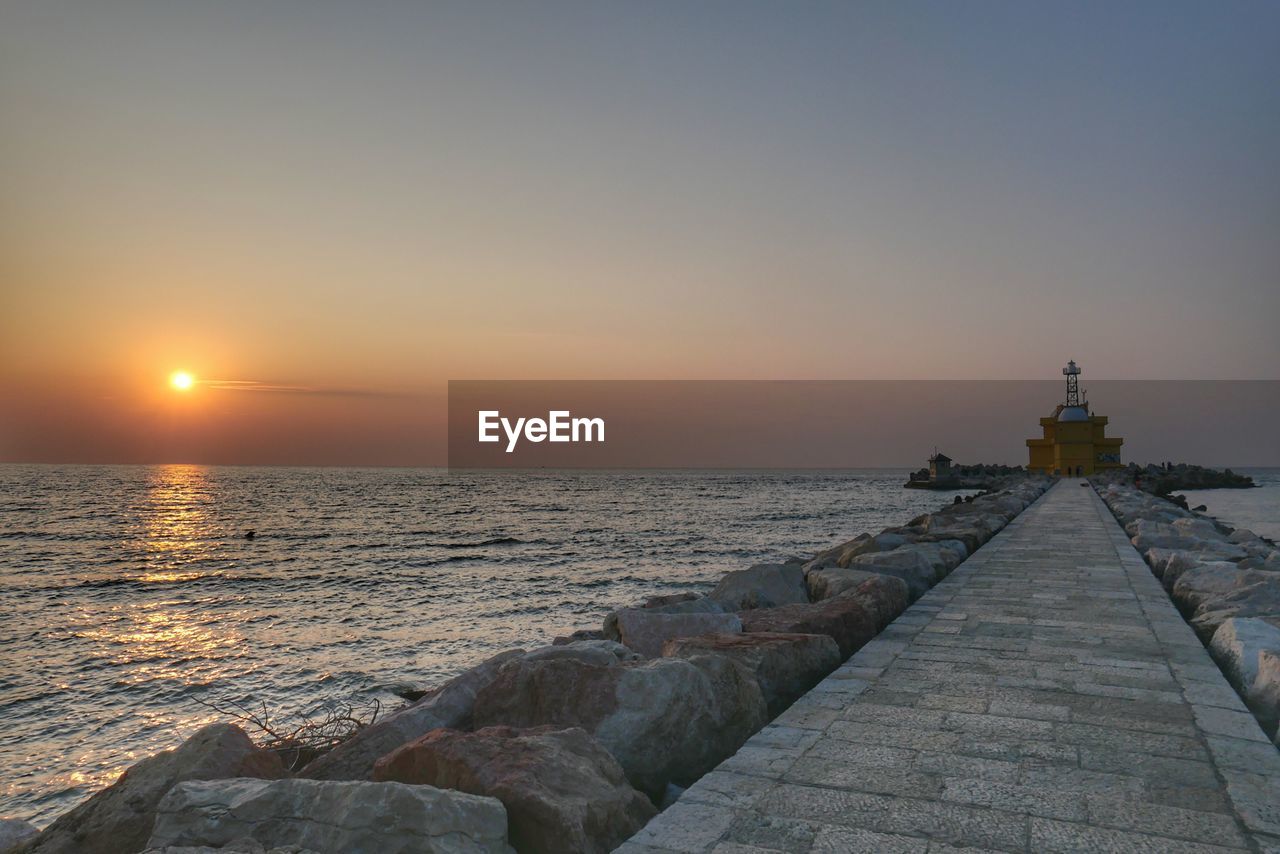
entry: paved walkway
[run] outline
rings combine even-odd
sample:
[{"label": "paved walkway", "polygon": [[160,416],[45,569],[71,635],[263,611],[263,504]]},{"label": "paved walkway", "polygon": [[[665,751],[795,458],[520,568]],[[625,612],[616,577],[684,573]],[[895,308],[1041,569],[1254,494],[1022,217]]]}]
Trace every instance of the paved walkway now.
[{"label": "paved walkway", "polygon": [[874,852],[963,850],[1178,852],[1245,850],[1280,851],[1280,753],[1269,743],[1093,490],[1069,479],[1058,484],[833,674],[702,780],[619,850],[627,852]]}]

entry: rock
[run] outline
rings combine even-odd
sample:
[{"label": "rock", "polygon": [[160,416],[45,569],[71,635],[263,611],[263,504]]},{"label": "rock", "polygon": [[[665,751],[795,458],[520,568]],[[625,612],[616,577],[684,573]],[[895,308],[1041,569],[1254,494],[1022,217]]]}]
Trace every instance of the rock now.
[{"label": "rock", "polygon": [[672,784],[668,784],[665,789],[659,806],[659,810],[664,811],[677,802],[679,798],[684,792],[685,788]]},{"label": "rock", "polygon": [[618,624],[619,613],[624,610],[640,610],[646,613],[657,614],[727,614],[726,607],[705,595],[678,594],[670,597],[653,597],[637,608],[621,609],[611,612],[605,617],[603,625],[603,634],[606,639],[621,642],[621,636]]},{"label": "rock", "polygon": [[[1177,574],[1201,564],[1201,553],[1177,549],[1152,548],[1148,550],[1143,556],[1154,575],[1164,581],[1170,567],[1175,564],[1178,566]],[[1176,580],[1176,575],[1164,583],[1168,590]]]},{"label": "rock", "polygon": [[1210,653],[1219,664],[1228,680],[1241,694],[1258,717],[1269,736],[1275,736],[1277,721],[1280,716],[1280,618],[1232,618],[1224,621],[1214,634],[1210,646]]},{"label": "rock", "polygon": [[915,540],[916,535],[887,529],[876,536],[864,533],[853,539],[820,553],[805,566],[806,571],[826,567],[848,567],[854,559],[860,555],[892,550]]},{"label": "rock", "polygon": [[[1188,516],[1187,512],[1161,501],[1162,506],[1148,505],[1142,505],[1140,509],[1129,510],[1121,513],[1125,520],[1124,527],[1127,535],[1131,537],[1136,534],[1136,522],[1141,521],[1149,521],[1167,524],[1179,518],[1183,518]],[[1123,506],[1122,502],[1111,499],[1109,503],[1114,512],[1117,506]],[[1104,495],[1104,500],[1109,496]]]},{"label": "rock", "polygon": [[1190,535],[1150,535],[1141,533],[1133,537],[1131,541],[1135,548],[1142,552],[1155,548],[1195,551],[1204,554],[1203,560],[1237,561],[1247,557],[1248,553],[1243,547],[1221,540],[1212,540]]},{"label": "rock", "polygon": [[[1225,562],[1207,562],[1199,556],[1203,553],[1180,550],[1165,550],[1169,557],[1165,560],[1163,570],[1160,575],[1163,586],[1172,593],[1174,587],[1179,579],[1189,571],[1198,569],[1211,563],[1217,565]],[[1226,564],[1231,567],[1235,564]]]},{"label": "rock", "polygon": [[383,690],[409,702],[415,702],[427,694],[428,690],[418,683],[399,681],[382,686]]},{"label": "rock", "polygon": [[0,854],[7,852],[22,842],[39,833],[39,829],[29,822],[16,819],[0,819]]},{"label": "rock", "polygon": [[619,762],[633,786],[656,800],[670,781],[686,786],[731,754],[766,721],[766,705],[759,686],[748,670],[723,656],[700,656],[687,659],[664,658],[604,667],[573,660],[529,661],[515,660],[504,665],[497,678],[477,695],[473,725],[580,727],[593,735]]},{"label": "rock", "polygon": [[1210,520],[1202,518],[1190,517],[1175,519],[1170,525],[1180,535],[1189,536],[1208,541],[1229,542],[1229,537],[1219,531],[1218,527]]},{"label": "rock", "polygon": [[155,848],[170,846],[221,846],[247,837],[264,846],[300,846],[325,854],[345,854],[349,852],[377,852],[381,854],[408,854],[420,852],[511,852],[506,840],[507,816],[502,804],[496,799],[420,785],[409,785],[393,782],[329,781],[306,779],[262,780],[240,779],[183,782],[175,786],[160,804],[149,846]]},{"label": "rock", "polygon": [[1227,539],[1229,542],[1241,545],[1247,545],[1252,543],[1263,542],[1261,538],[1254,532],[1248,529],[1242,528],[1237,528],[1227,535]]},{"label": "rock", "polygon": [[175,749],[162,752],[141,761],[127,769],[115,783],[92,796],[61,816],[27,844],[23,852],[66,852],[70,854],[122,854],[141,850],[152,832],[157,806],[174,785],[186,781],[199,781],[238,777],[279,778],[285,773],[279,757],[274,753],[256,748],[243,730],[231,724],[217,723],[203,727]]},{"label": "rock", "polygon": [[839,648],[842,662],[878,633],[877,615],[863,603],[844,594],[818,603],[807,605],[792,605],[740,612],[744,631],[753,633],[820,634],[833,638]]},{"label": "rock", "polygon": [[1257,679],[1259,666],[1258,655],[1264,649],[1280,651],[1280,620],[1270,620],[1258,618],[1232,618],[1224,621],[1215,633],[1209,646],[1210,653],[1222,669],[1229,682],[1243,693],[1247,693]]},{"label": "rock", "polygon": [[886,530],[871,538],[876,548],[863,553],[891,551],[904,545],[914,542],[914,536],[896,531]]},{"label": "rock", "polygon": [[848,590],[856,589],[860,584],[881,574],[865,570],[833,566],[811,570],[806,577],[810,600],[815,603],[836,596]]},{"label": "rock", "polygon": [[[847,566],[849,560],[866,549],[871,540],[871,534],[863,533],[853,539],[824,550],[819,553],[805,565],[806,572],[816,568],[841,566],[841,560],[845,561],[842,565]],[[870,543],[870,550],[877,550],[874,545]]]},{"label": "rock", "polygon": [[1228,592],[1204,599],[1197,608],[1191,622],[1193,627],[1206,643],[1224,620],[1233,617],[1261,617],[1280,616],[1280,575],[1268,572],[1246,570],[1237,572],[1234,586]]},{"label": "rock", "polygon": [[723,655],[741,664],[754,674],[764,697],[770,719],[779,714],[839,666],[841,659],[839,647],[830,636],[816,634],[739,633],[709,635],[671,640],[664,645],[663,656],[685,658],[706,654]]},{"label": "rock", "polygon": [[943,515],[935,514],[927,519],[925,536],[931,540],[954,539],[963,543],[968,553],[972,553],[978,549],[1006,524],[1006,519],[1001,516],[980,513],[967,515],[953,514]]},{"label": "rock", "polygon": [[747,569],[732,571],[726,574],[708,596],[731,611],[809,602],[802,566],[794,564],[758,564]]},{"label": "rock", "polygon": [[168,846],[145,849],[144,854],[321,854],[313,849],[300,847],[295,845],[265,847],[248,837],[239,839],[220,847],[200,846]]},{"label": "rock", "polygon": [[298,773],[299,777],[326,780],[367,780],[377,760],[402,744],[409,742],[438,727],[464,727],[469,719],[476,693],[494,679],[503,664],[524,655],[523,650],[511,650],[496,655],[434,689],[419,701],[358,731],[354,736],[308,764]]},{"label": "rock", "polygon": [[899,577],[907,584],[912,602],[925,593],[946,574],[945,564],[935,562],[930,553],[916,548],[913,544],[887,552],[860,555],[849,564],[853,568]]},{"label": "rock", "polygon": [[1265,733],[1272,738],[1280,736],[1280,650],[1272,648],[1263,648],[1258,655],[1258,673],[1246,698],[1248,705],[1258,718]]},{"label": "rock", "polygon": [[874,618],[877,631],[882,630],[907,608],[909,601],[909,589],[903,580],[894,576],[875,574],[852,590],[846,590],[838,594],[838,598],[850,598],[862,605]]},{"label": "rock", "polygon": [[682,593],[660,595],[648,597],[639,607],[646,608],[656,608],[669,606],[684,602],[696,600],[704,598],[704,594],[687,591]]},{"label": "rock", "polygon": [[588,663],[606,666],[628,661],[635,661],[641,659],[641,655],[623,644],[608,640],[582,640],[564,644],[554,644],[536,649],[526,654],[524,658],[531,661],[553,660],[570,658]]},{"label": "rock", "polygon": [[663,644],[669,639],[721,632],[740,632],[743,624],[737,615],[722,613],[688,613],[680,614],[662,613],[641,609],[623,609],[617,612],[617,625],[621,642],[631,649],[648,658],[660,656]]},{"label": "rock", "polygon": [[1029,501],[1012,494],[1000,494],[991,497],[991,504],[993,508],[999,512],[1008,514],[1011,518],[1015,517],[1029,506]]},{"label": "rock", "polygon": [[565,645],[584,640],[600,640],[605,639],[603,631],[598,629],[578,629],[565,636],[558,636],[553,638],[552,645]]},{"label": "rock", "polygon": [[1182,573],[1172,587],[1172,598],[1188,612],[1194,612],[1203,602],[1220,597],[1236,589],[1241,573],[1234,563],[1226,562],[1210,562],[1191,568]]},{"label": "rock", "polygon": [[909,546],[914,550],[921,552],[935,565],[940,564],[944,567],[944,574],[948,574],[967,558],[969,551],[962,541],[954,539],[943,539],[939,540],[918,542]]},{"label": "rock", "polygon": [[641,828],[657,812],[648,799],[633,788],[613,756],[583,729],[544,727],[522,730],[505,727],[490,727],[470,733],[444,729],[434,731],[386,756],[376,765],[374,779],[447,788],[498,799],[506,807],[509,841],[518,851],[551,854],[568,851],[607,854]]},{"label": "rock", "polygon": [[1161,520],[1151,520],[1143,517],[1139,517],[1124,526],[1125,531],[1131,539],[1139,537],[1153,538],[1170,537],[1176,537],[1180,534],[1171,524],[1172,520],[1165,521]]}]

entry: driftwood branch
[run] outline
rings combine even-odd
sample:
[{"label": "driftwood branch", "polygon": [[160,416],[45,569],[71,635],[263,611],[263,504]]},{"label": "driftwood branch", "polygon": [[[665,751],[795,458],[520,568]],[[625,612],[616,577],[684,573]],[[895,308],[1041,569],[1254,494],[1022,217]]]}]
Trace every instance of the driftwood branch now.
[{"label": "driftwood branch", "polygon": [[196,703],[240,724],[258,747],[278,753],[288,771],[294,771],[349,739],[362,729],[375,723],[382,710],[381,702],[375,698],[363,706],[327,702],[302,715],[295,724],[276,723],[266,702],[249,704],[231,699],[193,697]]}]

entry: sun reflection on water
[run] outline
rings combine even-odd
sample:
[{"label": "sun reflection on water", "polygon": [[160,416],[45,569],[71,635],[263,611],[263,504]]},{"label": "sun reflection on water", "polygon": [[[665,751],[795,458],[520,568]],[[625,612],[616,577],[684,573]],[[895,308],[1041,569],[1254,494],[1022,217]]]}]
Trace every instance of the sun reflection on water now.
[{"label": "sun reflection on water", "polygon": [[[237,627],[243,615],[239,609],[226,609],[225,602],[180,595],[175,600],[149,598],[83,613],[73,634],[91,642],[101,660],[112,666],[127,666],[116,681],[117,686],[142,685],[163,679],[191,687],[209,683],[224,667],[212,664],[242,657],[245,637]],[[165,465],[149,470],[145,499],[137,505],[139,513],[138,535],[128,544],[146,567],[131,580],[159,586],[225,574],[217,565],[223,537],[211,517],[214,489],[208,468],[195,465]]]},{"label": "sun reflection on water", "polygon": [[155,468],[149,480],[148,489],[145,548],[151,557],[160,560],[169,572],[174,562],[185,562],[205,556],[213,550],[207,505],[212,499],[208,468],[195,465],[167,465]]}]

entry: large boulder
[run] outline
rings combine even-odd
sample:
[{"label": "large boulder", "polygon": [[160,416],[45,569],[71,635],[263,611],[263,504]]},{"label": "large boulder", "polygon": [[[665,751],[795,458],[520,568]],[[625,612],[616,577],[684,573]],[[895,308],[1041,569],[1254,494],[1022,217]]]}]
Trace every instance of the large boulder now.
[{"label": "large boulder", "polygon": [[1140,537],[1147,539],[1170,537],[1179,537],[1179,532],[1167,521],[1158,521],[1150,520],[1144,517],[1138,517],[1124,526],[1125,532],[1130,536],[1131,540]]},{"label": "large boulder", "polygon": [[699,656],[688,659],[660,658],[649,661],[604,667],[573,660],[531,662],[516,660],[504,665],[497,678],[477,695],[473,720],[476,728],[494,725],[580,727],[593,735],[619,762],[633,786],[658,801],[668,782],[686,786],[737,750],[766,720],[766,705],[759,686],[749,670],[722,656]]},{"label": "large boulder", "polygon": [[880,575],[867,570],[847,568],[833,566],[829,567],[811,569],[806,577],[810,600],[816,602],[835,597],[846,591],[855,589],[864,582]]},{"label": "large boulder", "polygon": [[160,803],[149,847],[202,846],[217,848],[246,838],[265,846],[296,846],[324,854],[375,852],[379,854],[418,854],[422,852],[509,852],[506,810],[498,800],[460,792],[393,782],[231,779],[180,783]]},{"label": "large boulder", "polygon": [[1280,617],[1280,574],[1253,570],[1241,570],[1236,573],[1234,586],[1227,592],[1204,599],[1197,608],[1191,621],[1192,626],[1207,644],[1224,620],[1234,617]]},{"label": "large boulder", "polygon": [[[954,510],[950,508],[928,516],[924,524],[925,534],[921,539],[934,540],[956,539],[963,543],[969,553],[974,552],[1004,526],[1011,517],[1000,514],[984,512],[982,508],[970,509],[965,505],[958,505]],[[961,512],[960,507],[967,508]]]},{"label": "large boulder", "polygon": [[1016,495],[1007,493],[1001,493],[977,501],[986,504],[995,511],[1007,515],[1011,518],[1015,517],[1023,511],[1030,502]]},{"label": "large boulder", "polygon": [[821,634],[832,638],[838,646],[843,661],[879,632],[878,615],[864,603],[845,594],[818,603],[807,605],[792,605],[740,612],[744,631],[752,633]]},{"label": "large boulder", "polygon": [[1246,698],[1250,707],[1258,718],[1263,729],[1273,739],[1280,735],[1280,649],[1268,648],[1259,651],[1258,662],[1258,673]]},{"label": "large boulder", "polygon": [[1172,587],[1172,598],[1188,612],[1193,612],[1204,602],[1218,598],[1236,589],[1242,573],[1234,563],[1226,562],[1209,562],[1189,569],[1182,573]]},{"label": "large boulder", "polygon": [[808,597],[803,569],[797,564],[758,564],[747,569],[732,571],[726,574],[711,592],[708,597],[724,606],[726,610],[735,611],[808,602]]},{"label": "large boulder", "polygon": [[1176,532],[1184,536],[1190,536],[1205,540],[1224,542],[1230,541],[1228,536],[1222,533],[1214,522],[1208,519],[1197,517],[1183,517],[1173,521],[1169,524]]},{"label": "large boulder", "polygon": [[617,626],[621,643],[644,656],[650,658],[660,656],[663,644],[673,638],[694,636],[709,633],[742,631],[742,622],[736,615],[729,613],[657,613],[649,609],[623,609],[617,612]]},{"label": "large boulder", "polygon": [[580,640],[564,644],[554,644],[536,649],[523,655],[525,660],[540,661],[570,658],[588,663],[606,666],[642,659],[641,655],[623,644],[608,640]]},{"label": "large boulder", "polygon": [[634,607],[621,609],[608,613],[604,619],[602,629],[604,638],[614,641],[621,642],[621,636],[618,621],[621,611],[638,610],[653,614],[723,614],[728,612],[725,606],[705,595],[674,594],[669,596],[653,597]]},{"label": "large boulder", "polygon": [[[1138,551],[1143,552],[1157,548],[1202,552],[1204,560],[1219,561],[1236,561],[1246,558],[1249,553],[1241,546],[1227,542],[1224,538],[1210,539],[1178,531],[1170,526],[1161,526],[1175,533],[1148,533],[1146,529],[1139,528],[1139,533],[1131,537],[1131,542]],[[1140,527],[1149,523],[1139,523]]]},{"label": "large boulder", "polygon": [[962,541],[954,539],[939,539],[941,540],[923,541],[913,544],[909,547],[926,555],[934,565],[941,564],[944,568],[944,573],[948,574],[967,558],[969,553],[968,549]]},{"label": "large boulder", "polygon": [[1176,519],[1187,516],[1188,512],[1162,501],[1161,506],[1140,501],[1136,503],[1130,500],[1118,498],[1119,492],[1108,491],[1102,495],[1112,510],[1122,517],[1126,534],[1131,537],[1137,534],[1137,522],[1144,521],[1160,523],[1166,525]]},{"label": "large boulder", "polygon": [[39,830],[36,826],[24,820],[4,818],[0,820],[0,854],[8,852],[22,842],[38,834]]},{"label": "large boulder", "polygon": [[552,726],[521,730],[505,727],[489,727],[471,733],[445,729],[436,730],[382,758],[375,768],[375,779],[433,786],[497,798],[507,810],[509,842],[523,854],[557,854],[568,851],[607,854],[641,828],[657,812],[649,800],[633,788],[613,756],[581,728],[556,729]]},{"label": "large boulder", "polygon": [[1144,557],[1154,575],[1161,580],[1164,586],[1170,591],[1180,576],[1186,571],[1201,566],[1205,561],[1203,553],[1180,549],[1154,549],[1148,549]]},{"label": "large boulder", "polygon": [[887,529],[876,536],[864,533],[855,538],[820,552],[804,566],[806,571],[827,567],[848,567],[853,559],[863,554],[892,550],[915,540],[917,535],[900,530]]},{"label": "large boulder", "polygon": [[925,593],[947,573],[945,563],[930,551],[917,548],[915,543],[891,551],[861,555],[853,560],[850,566],[857,569],[899,577],[906,583],[913,601]]},{"label": "large boulder", "polygon": [[23,852],[82,854],[133,854],[144,847],[155,823],[157,807],[172,787],[185,781],[200,781],[239,777],[274,779],[285,775],[283,766],[277,754],[255,747],[243,730],[231,724],[215,723],[202,728],[175,749],[162,752],[141,761],[127,769],[116,782],[62,815],[28,843]]},{"label": "large boulder", "polygon": [[[420,700],[358,731],[354,736],[308,764],[298,773],[299,777],[327,780],[368,780],[377,760],[399,746],[421,736],[430,730],[442,727],[458,728],[467,725],[477,692],[493,680],[504,663],[523,657],[524,650],[511,650],[496,655],[429,692]],[[580,643],[554,647],[559,650],[581,648]]]},{"label": "large boulder", "polygon": [[1227,567],[1238,567],[1233,563],[1222,561],[1214,561],[1206,559],[1203,552],[1197,552],[1181,550],[1167,550],[1168,556],[1163,565],[1163,571],[1160,575],[1161,584],[1172,594],[1177,583],[1187,572],[1200,569],[1208,565],[1215,565],[1220,571],[1225,572]]},{"label": "large boulder", "polygon": [[1251,530],[1243,528],[1237,528],[1230,533],[1226,537],[1228,541],[1243,546],[1256,545],[1260,544],[1265,546],[1266,542],[1261,537]]},{"label": "large boulder", "polygon": [[1251,692],[1259,677],[1260,655],[1264,650],[1280,654],[1280,618],[1231,618],[1224,621],[1214,634],[1209,646],[1210,653],[1222,669],[1229,682],[1246,696]]},{"label": "large boulder", "polygon": [[709,635],[668,641],[663,648],[664,657],[687,658],[709,654],[725,656],[741,664],[754,674],[766,701],[769,719],[775,717],[834,670],[841,662],[839,647],[829,636],[817,634],[738,633]]},{"label": "large boulder", "polygon": [[874,574],[871,578],[865,579],[855,589],[842,591],[836,597],[852,599],[862,605],[874,619],[877,631],[884,628],[906,609],[909,603],[909,589],[904,581],[896,576]]},{"label": "large boulder", "polygon": [[815,568],[839,566],[842,559],[845,566],[853,557],[867,550],[876,550],[874,544],[870,544],[871,535],[865,532],[852,539],[818,552],[805,566],[806,572]]}]

